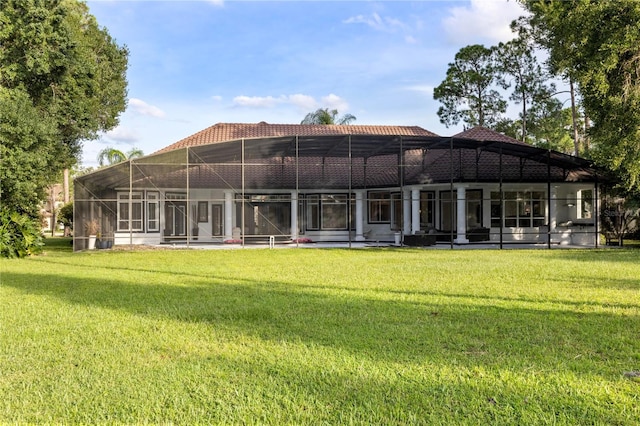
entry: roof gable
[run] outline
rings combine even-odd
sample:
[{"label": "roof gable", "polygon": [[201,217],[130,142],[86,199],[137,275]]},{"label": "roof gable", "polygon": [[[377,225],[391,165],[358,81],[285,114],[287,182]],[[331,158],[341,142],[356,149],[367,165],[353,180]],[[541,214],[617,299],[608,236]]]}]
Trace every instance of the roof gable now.
[{"label": "roof gable", "polygon": [[291,124],[271,124],[264,122],[258,123],[219,123],[198,132],[160,150],[156,153],[165,152],[183,148],[241,139],[289,136],[316,136],[339,135],[379,135],[402,136],[439,136],[418,126],[392,126],[370,125],[313,125]]},{"label": "roof gable", "polygon": [[455,138],[462,138],[471,139],[479,141],[493,141],[511,143],[521,145],[531,146],[530,145],[516,139],[503,134],[494,130],[481,126],[477,126],[459,133],[453,136]]}]

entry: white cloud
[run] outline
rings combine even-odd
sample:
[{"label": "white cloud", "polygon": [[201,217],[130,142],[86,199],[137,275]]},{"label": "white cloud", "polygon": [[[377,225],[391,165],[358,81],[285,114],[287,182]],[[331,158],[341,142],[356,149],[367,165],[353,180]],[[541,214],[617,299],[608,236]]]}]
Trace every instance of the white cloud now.
[{"label": "white cloud", "polygon": [[128,104],[136,113],[143,115],[161,118],[165,117],[166,113],[156,106],[150,105],[143,101],[139,99],[135,98],[130,98]]},{"label": "white cloud", "polygon": [[484,39],[490,43],[505,42],[515,37],[510,28],[510,23],[517,18],[527,14],[517,1],[495,0],[470,0],[469,6],[451,8],[449,16],[443,20],[442,25],[450,40],[455,43],[460,44],[478,43],[479,39]]},{"label": "white cloud", "polygon": [[349,106],[345,100],[334,94],[330,94],[330,95],[323,97],[322,100],[323,107],[331,109],[335,109],[342,113],[347,111]]},{"label": "white cloud", "polygon": [[260,97],[256,96],[252,97],[242,95],[234,98],[233,103],[238,106],[244,107],[259,108],[271,108],[277,105],[282,102],[282,98],[275,98],[271,96],[264,97]]},{"label": "white cloud", "polygon": [[261,97],[257,96],[250,97],[248,96],[238,96],[233,99],[233,104],[238,107],[257,108],[268,109],[283,105],[292,105],[303,111],[310,111],[322,107],[324,108],[337,109],[342,112],[348,108],[348,103],[340,97],[334,94],[330,94],[323,97],[318,101],[313,97],[309,95],[299,94],[283,95],[278,97],[270,96]]},{"label": "white cloud", "polygon": [[120,143],[130,144],[139,141],[140,137],[136,131],[132,129],[126,128],[122,126],[119,126],[114,129],[110,131],[108,131],[105,135],[109,140]]},{"label": "white cloud", "polygon": [[304,110],[311,110],[317,107],[317,102],[312,96],[300,94],[295,94],[293,95],[289,95],[288,98],[289,103],[298,107]]},{"label": "white cloud", "polygon": [[377,13],[375,12],[367,16],[363,15],[359,15],[351,17],[342,22],[346,24],[364,24],[378,31],[392,32],[399,28],[403,29],[407,26],[401,21],[394,18],[382,17]]},{"label": "white cloud", "polygon": [[359,15],[351,17],[343,21],[343,23],[348,24],[364,24],[369,26],[377,30],[380,30],[384,28],[382,20],[378,14],[375,13],[368,17],[363,15]]}]

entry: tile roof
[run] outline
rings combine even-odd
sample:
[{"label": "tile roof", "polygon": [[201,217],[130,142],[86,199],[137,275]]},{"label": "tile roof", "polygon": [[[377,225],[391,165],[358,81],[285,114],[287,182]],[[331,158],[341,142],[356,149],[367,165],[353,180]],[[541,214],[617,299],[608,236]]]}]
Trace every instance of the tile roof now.
[{"label": "tile roof", "polygon": [[289,124],[271,124],[264,122],[258,123],[219,123],[198,132],[160,150],[155,153],[167,152],[177,149],[203,145],[246,138],[276,137],[285,136],[311,136],[334,135],[379,135],[402,136],[439,136],[418,126],[392,126],[370,125],[311,125]]},{"label": "tile roof", "polygon": [[501,133],[482,126],[477,126],[459,133],[453,136],[455,138],[464,138],[476,140],[481,141],[494,141],[501,142],[512,143],[520,145],[525,145],[530,146],[527,144],[514,138],[507,136]]}]

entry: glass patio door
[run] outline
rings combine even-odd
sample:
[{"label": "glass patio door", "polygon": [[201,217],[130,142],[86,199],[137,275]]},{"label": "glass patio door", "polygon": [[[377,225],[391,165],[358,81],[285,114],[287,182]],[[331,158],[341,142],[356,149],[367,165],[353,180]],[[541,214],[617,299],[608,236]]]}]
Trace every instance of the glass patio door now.
[{"label": "glass patio door", "polygon": [[165,204],[165,226],[164,237],[186,237],[186,221],[187,217],[186,212],[186,202],[176,201],[167,201]]},{"label": "glass patio door", "polygon": [[212,204],[211,207],[212,231],[212,236],[222,236],[224,231],[223,206],[222,204]]}]

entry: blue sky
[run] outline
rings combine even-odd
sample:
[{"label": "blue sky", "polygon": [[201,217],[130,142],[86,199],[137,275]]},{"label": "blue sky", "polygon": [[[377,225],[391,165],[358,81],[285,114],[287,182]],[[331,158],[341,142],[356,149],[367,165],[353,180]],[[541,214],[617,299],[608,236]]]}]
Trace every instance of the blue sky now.
[{"label": "blue sky", "polygon": [[90,11],[120,45],[126,45],[130,51],[128,77],[128,108],[121,116],[119,126],[95,141],[85,142],[82,166],[95,166],[97,153],[108,145],[124,151],[137,147],[150,154],[172,143],[219,122],[253,123],[260,122],[296,124],[309,112],[326,107],[355,115],[358,119],[352,124],[385,125],[417,125],[441,135],[453,135],[462,128],[446,128],[435,115],[440,103],[433,100],[432,91],[445,77],[447,66],[461,47],[477,43],[489,46],[513,38],[508,24],[524,12],[515,0],[415,1],[248,1],[233,0],[201,1],[116,1],[88,1]]}]

